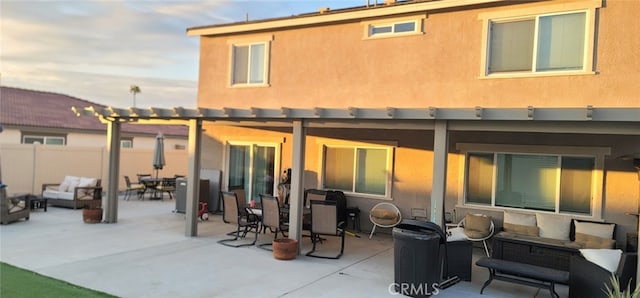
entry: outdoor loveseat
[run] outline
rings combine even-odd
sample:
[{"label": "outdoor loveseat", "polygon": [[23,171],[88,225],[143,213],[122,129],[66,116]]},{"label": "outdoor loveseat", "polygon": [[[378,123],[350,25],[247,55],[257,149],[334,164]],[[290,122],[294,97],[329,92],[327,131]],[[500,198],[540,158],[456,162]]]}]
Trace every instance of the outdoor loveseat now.
[{"label": "outdoor loveseat", "polygon": [[528,214],[512,212],[505,212],[502,230],[493,237],[493,247],[492,258],[500,259],[550,268],[569,272],[571,256],[580,256],[580,249],[611,249],[616,247],[615,236],[616,224],[578,220],[562,216],[538,213],[534,214]]},{"label": "outdoor loveseat", "polygon": [[102,192],[101,179],[82,177],[66,176],[62,183],[55,184],[49,183],[42,184],[42,197],[48,199],[48,203],[53,206],[67,207],[75,209],[82,208],[95,208],[101,206]]}]

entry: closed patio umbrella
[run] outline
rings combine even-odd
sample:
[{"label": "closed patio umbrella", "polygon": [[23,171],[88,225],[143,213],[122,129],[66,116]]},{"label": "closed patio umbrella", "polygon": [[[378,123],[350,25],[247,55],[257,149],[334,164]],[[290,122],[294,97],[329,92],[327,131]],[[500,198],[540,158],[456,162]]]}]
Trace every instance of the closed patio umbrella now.
[{"label": "closed patio umbrella", "polygon": [[163,133],[158,133],[154,150],[153,162],[153,166],[156,172],[156,180],[158,177],[158,170],[163,168],[165,164],[164,149],[164,143],[163,145],[164,138],[162,134]]}]

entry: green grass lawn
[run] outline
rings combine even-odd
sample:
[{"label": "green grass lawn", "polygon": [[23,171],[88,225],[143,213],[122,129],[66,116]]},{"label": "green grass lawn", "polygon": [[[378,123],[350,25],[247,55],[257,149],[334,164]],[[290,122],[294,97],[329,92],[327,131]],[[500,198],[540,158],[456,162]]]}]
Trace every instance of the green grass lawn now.
[{"label": "green grass lawn", "polygon": [[66,282],[41,275],[34,272],[15,267],[6,263],[0,262],[0,297],[5,298],[13,298],[28,297],[32,298],[47,297],[83,297],[116,297],[108,294],[80,287]]}]

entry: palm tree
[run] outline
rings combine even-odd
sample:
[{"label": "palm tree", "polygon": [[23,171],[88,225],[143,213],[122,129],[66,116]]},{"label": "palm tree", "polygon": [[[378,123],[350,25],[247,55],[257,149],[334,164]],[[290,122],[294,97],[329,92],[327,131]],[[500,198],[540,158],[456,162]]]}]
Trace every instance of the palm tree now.
[{"label": "palm tree", "polygon": [[130,93],[134,94],[133,95],[133,107],[136,107],[136,95],[137,93],[141,93],[141,90],[139,86],[135,85],[131,85],[130,88]]}]

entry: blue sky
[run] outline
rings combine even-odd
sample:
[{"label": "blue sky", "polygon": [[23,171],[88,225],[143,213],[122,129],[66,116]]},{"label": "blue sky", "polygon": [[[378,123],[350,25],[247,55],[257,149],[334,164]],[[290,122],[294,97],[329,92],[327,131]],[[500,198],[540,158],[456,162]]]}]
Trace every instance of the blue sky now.
[{"label": "blue sky", "polygon": [[256,0],[252,1],[232,0],[68,0],[64,1],[48,0],[0,0],[0,85],[60,93],[115,107],[128,107],[133,105],[133,97],[129,90],[132,84],[138,85],[142,92],[136,96],[136,107],[196,107],[199,47],[199,38],[186,36],[186,28],[243,21],[247,18],[251,20],[288,16],[316,11],[322,6],[334,9],[367,5],[367,0],[284,0],[276,1]]}]

